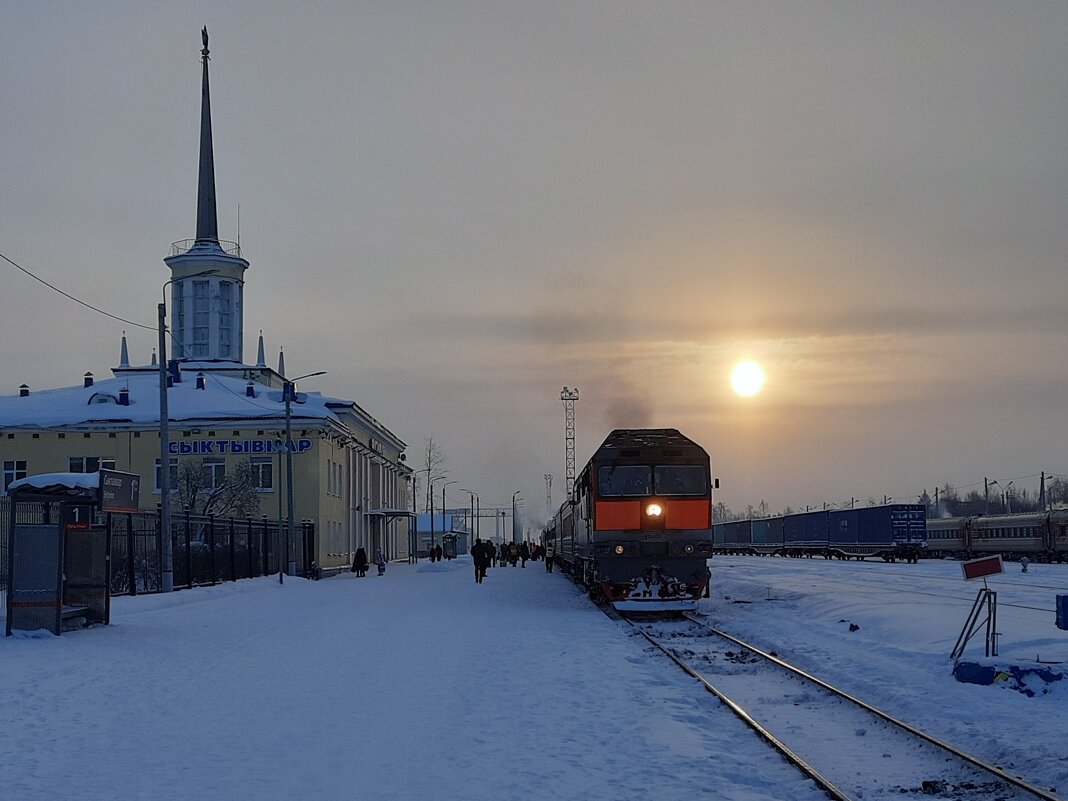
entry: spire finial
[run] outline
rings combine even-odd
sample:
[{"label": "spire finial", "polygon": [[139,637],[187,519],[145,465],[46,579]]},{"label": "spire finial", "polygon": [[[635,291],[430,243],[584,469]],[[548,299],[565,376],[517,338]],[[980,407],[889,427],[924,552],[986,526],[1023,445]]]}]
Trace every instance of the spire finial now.
[{"label": "spire finial", "polygon": [[218,234],[212,140],[208,65],[208,35],[206,25],[202,31],[204,46],[202,53],[203,60],[201,132],[197,216],[196,240],[218,242]]},{"label": "spire finial", "polygon": [[256,367],[266,367],[263,334],[262,330],[260,330],[259,335]]}]

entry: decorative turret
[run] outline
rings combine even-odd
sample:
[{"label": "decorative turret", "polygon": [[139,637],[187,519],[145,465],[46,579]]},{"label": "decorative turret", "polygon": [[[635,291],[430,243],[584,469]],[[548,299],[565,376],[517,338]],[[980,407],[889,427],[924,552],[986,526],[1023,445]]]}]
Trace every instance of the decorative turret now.
[{"label": "decorative turret", "polygon": [[170,326],[174,337],[174,357],[179,360],[242,362],[243,348],[243,298],[244,272],[250,264],[241,257],[239,244],[218,239],[208,67],[209,55],[207,31],[204,27],[202,57],[203,67],[196,239],[173,243],[171,255],[164,259],[172,274]]},{"label": "decorative turret", "polygon": [[127,343],[125,332],[123,330],[120,349],[120,359],[119,368],[130,368]]}]

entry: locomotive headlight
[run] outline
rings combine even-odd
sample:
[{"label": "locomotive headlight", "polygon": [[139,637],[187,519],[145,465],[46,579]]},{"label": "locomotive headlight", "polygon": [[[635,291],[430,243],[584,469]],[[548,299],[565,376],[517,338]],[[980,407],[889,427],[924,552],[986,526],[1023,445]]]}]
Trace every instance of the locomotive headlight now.
[{"label": "locomotive headlight", "polygon": [[618,544],[614,547],[614,551],[616,555],[623,555],[625,548],[623,544]]},{"label": "locomotive headlight", "polygon": [[694,551],[694,545],[692,544],[686,544],[684,547],[684,552],[687,554],[692,554]]},{"label": "locomotive headlight", "polygon": [[659,518],[663,513],[663,507],[658,503],[649,503],[645,510],[647,516],[653,518]]}]

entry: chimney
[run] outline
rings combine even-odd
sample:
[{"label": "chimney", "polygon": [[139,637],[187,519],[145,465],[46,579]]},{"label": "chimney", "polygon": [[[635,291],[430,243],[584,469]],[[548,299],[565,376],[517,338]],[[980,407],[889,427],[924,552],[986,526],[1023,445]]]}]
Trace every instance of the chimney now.
[{"label": "chimney", "polygon": [[93,375],[91,372],[86,372],[84,375],[84,387],[87,388],[92,387],[94,382]]},{"label": "chimney", "polygon": [[173,359],[168,361],[168,371],[173,381],[173,384],[181,383],[181,373],[178,361]]},{"label": "chimney", "polygon": [[254,382],[248,381],[246,385],[245,395],[248,397],[255,397]]},{"label": "chimney", "polygon": [[19,397],[27,397],[29,394],[29,388],[27,384],[23,384],[19,386]]},{"label": "chimney", "polygon": [[120,405],[125,406],[129,406],[129,392],[128,387],[124,387],[120,389],[118,401]]},{"label": "chimney", "polygon": [[203,373],[198,373],[196,377],[196,387],[199,391],[205,389],[206,385],[206,379]]}]

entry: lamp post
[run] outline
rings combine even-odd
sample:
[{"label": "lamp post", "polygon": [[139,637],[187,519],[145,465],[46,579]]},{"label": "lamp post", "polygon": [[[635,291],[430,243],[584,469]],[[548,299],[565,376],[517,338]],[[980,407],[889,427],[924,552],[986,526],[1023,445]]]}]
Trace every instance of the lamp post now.
[{"label": "lamp post", "polygon": [[517,520],[516,515],[516,498],[521,491],[519,489],[513,493],[512,500],[512,517],[513,521],[512,526],[512,533],[511,540],[514,544],[515,540],[516,524]]},{"label": "lamp post", "polygon": [[178,279],[172,278],[164,283],[161,290],[163,300],[158,306],[158,326],[160,414],[159,428],[160,444],[160,473],[159,484],[160,496],[161,558],[161,580],[163,592],[173,592],[173,560],[170,499],[171,487],[169,465],[170,461],[169,444],[169,411],[167,390],[166,323],[166,287],[176,280],[185,280],[218,272],[213,269],[195,273]]},{"label": "lamp post", "polygon": [[1011,514],[1011,508],[1012,490],[1014,482],[1010,480],[1006,486],[1004,496],[1005,500],[1006,514]]},{"label": "lamp post", "polygon": [[[990,480],[987,486],[989,490],[989,487],[997,486],[1003,496],[1003,490],[1001,486],[997,480]],[[987,512],[989,515],[989,499],[988,497],[986,502],[987,508]],[[1003,501],[1004,504],[1004,498]]]},{"label": "lamp post", "polygon": [[477,536],[476,527],[477,529],[476,502],[477,494],[472,490],[465,488],[461,488],[461,491],[470,493],[470,500],[471,522],[469,526],[469,536],[468,551],[473,546],[474,540]]},{"label": "lamp post", "polygon": [[441,489],[442,491],[442,503],[441,507],[442,513],[442,531],[443,539],[444,541],[445,529],[446,498],[446,488],[448,485],[458,483],[458,480],[450,480],[442,483]]},{"label": "lamp post", "polygon": [[[295,382],[307,378],[323,375],[327,371],[318,371],[291,379],[283,378],[283,399],[285,403],[286,443],[287,501],[287,518],[284,551],[286,558],[286,571],[291,575],[295,574],[295,558],[292,551],[293,535],[294,502],[293,495],[293,467],[292,456],[293,448],[291,418],[291,405],[295,395]],[[281,555],[280,553],[279,566],[279,582],[284,583]]]}]

